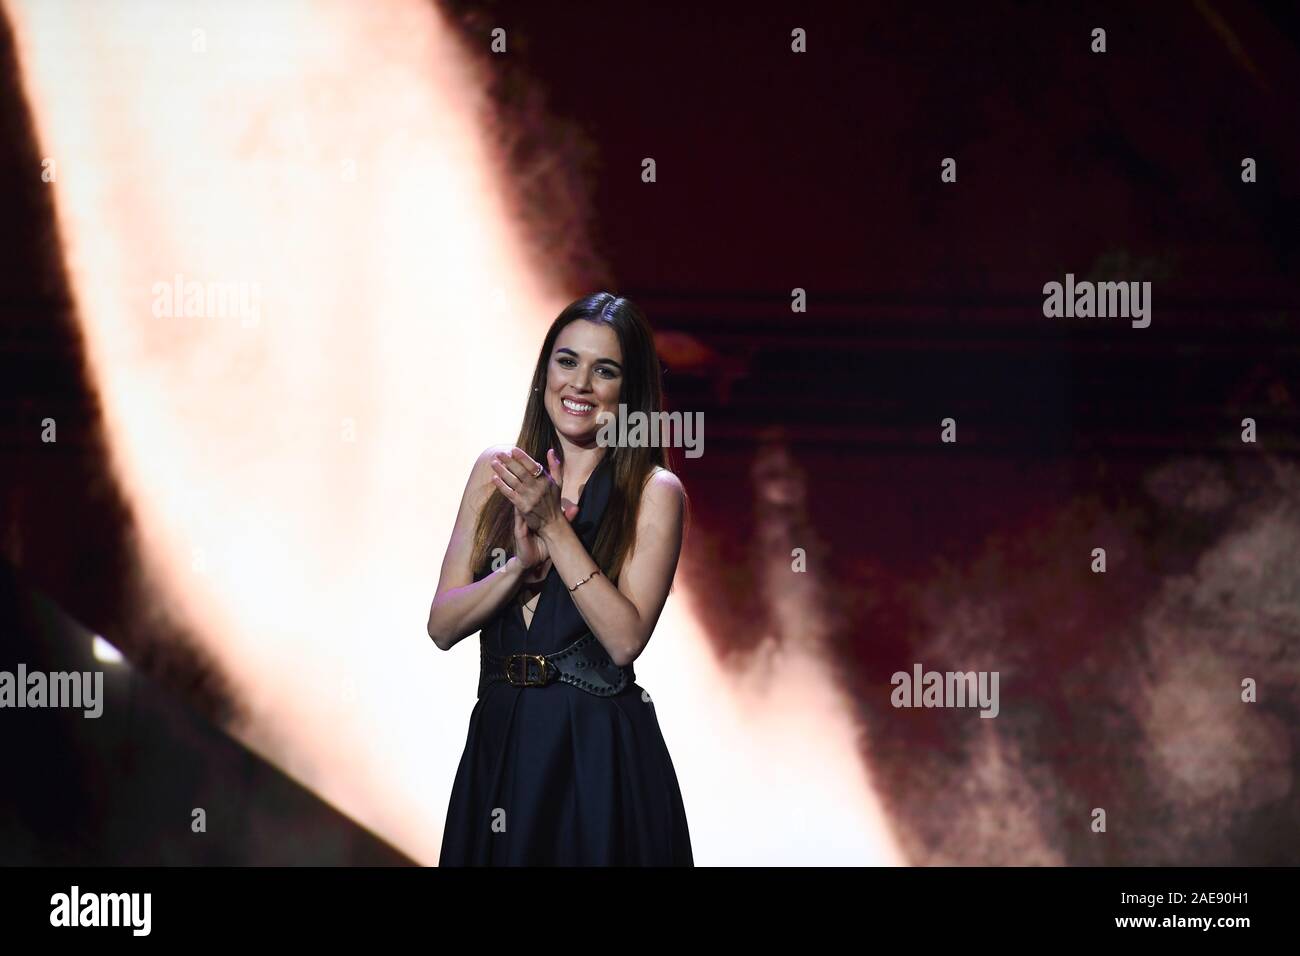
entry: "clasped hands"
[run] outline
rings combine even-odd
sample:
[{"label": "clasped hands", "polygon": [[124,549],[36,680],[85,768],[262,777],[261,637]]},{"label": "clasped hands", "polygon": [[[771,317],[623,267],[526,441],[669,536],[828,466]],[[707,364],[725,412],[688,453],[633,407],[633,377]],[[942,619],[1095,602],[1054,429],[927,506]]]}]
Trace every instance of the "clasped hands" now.
[{"label": "clasped hands", "polygon": [[497,488],[514,506],[514,533],[517,556],[526,573],[525,580],[531,583],[544,579],[549,572],[550,560],[545,535],[557,520],[572,521],[579,509],[578,505],[561,497],[563,465],[552,448],[547,451],[549,472],[516,446],[508,455],[496,453],[491,462],[494,471],[493,480]]}]

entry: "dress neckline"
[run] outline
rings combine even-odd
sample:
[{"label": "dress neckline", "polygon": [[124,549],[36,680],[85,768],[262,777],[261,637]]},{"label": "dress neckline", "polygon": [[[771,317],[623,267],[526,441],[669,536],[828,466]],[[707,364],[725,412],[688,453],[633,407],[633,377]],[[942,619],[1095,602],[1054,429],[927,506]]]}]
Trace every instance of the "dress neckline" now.
[{"label": "dress neckline", "polygon": [[[572,524],[576,525],[581,517],[584,509],[588,493],[601,470],[609,460],[609,452],[605,453],[584,484],[578,500],[578,511],[572,520]],[[532,615],[532,622],[536,621],[545,600],[551,589],[552,577],[559,576],[553,562],[538,594],[538,599]],[[513,600],[511,601],[517,619],[526,636],[531,630],[531,622],[525,622],[523,615],[523,604]]]}]

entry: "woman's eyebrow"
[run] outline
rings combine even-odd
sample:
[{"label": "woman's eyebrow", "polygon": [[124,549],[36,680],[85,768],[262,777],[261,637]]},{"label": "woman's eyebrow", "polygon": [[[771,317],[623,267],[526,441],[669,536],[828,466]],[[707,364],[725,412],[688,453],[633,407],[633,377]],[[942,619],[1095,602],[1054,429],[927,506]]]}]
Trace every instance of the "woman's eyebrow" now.
[{"label": "woman's eyebrow", "polygon": [[[606,363],[614,366],[618,368],[620,372],[623,371],[622,364],[608,357],[604,357],[596,360],[599,363]],[[561,347],[556,349],[556,353],[564,353],[573,356],[575,359],[579,357],[575,351],[566,347]]]}]

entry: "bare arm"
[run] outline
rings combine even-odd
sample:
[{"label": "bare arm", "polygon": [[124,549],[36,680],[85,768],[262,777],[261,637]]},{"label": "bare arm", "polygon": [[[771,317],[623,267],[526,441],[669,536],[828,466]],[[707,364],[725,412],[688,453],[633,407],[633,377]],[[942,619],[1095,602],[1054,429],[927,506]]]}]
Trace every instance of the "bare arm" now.
[{"label": "bare arm", "polygon": [[480,455],[471,471],[442,566],[439,580],[429,614],[427,632],[438,648],[448,650],[465,637],[477,632],[517,591],[524,572],[517,557],[513,556],[499,569],[474,583],[471,563],[474,530],[480,510],[494,492],[490,462],[493,454],[504,448],[508,451],[511,446],[491,446]]},{"label": "bare arm", "polygon": [[[630,665],[646,647],[664,606],[675,574],[682,543],[684,510],[682,482],[666,469],[650,477],[642,497],[637,520],[636,546],[624,564],[617,587],[601,574],[591,578],[572,593],[574,604],[615,665]],[[596,565],[568,521],[555,521],[542,528],[540,534],[546,540],[552,561],[567,586],[572,586],[590,573]]]}]

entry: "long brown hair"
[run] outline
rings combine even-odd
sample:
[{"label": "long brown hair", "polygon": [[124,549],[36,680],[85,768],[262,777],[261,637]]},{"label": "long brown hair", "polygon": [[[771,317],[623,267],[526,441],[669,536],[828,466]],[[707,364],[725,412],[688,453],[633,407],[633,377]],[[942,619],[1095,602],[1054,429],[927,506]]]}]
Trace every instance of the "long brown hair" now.
[{"label": "long brown hair", "polygon": [[[662,371],[651,329],[642,312],[629,300],[604,291],[574,301],[557,316],[544,338],[530,386],[522,425],[515,444],[536,461],[546,464],[546,450],[554,447],[558,456],[563,451],[544,404],[549,363],[558,336],[571,321],[584,320],[610,326],[617,336],[622,351],[623,379],[618,400],[629,412],[640,411],[652,416],[663,409]],[[613,476],[610,497],[591,555],[609,581],[616,582],[626,557],[635,546],[637,515],[645,483],[656,465],[671,471],[663,446],[609,446],[606,450]],[[476,525],[473,550],[475,571],[487,572],[495,548],[513,556],[515,550],[513,530],[514,507],[505,496],[494,492],[483,506]]]}]

